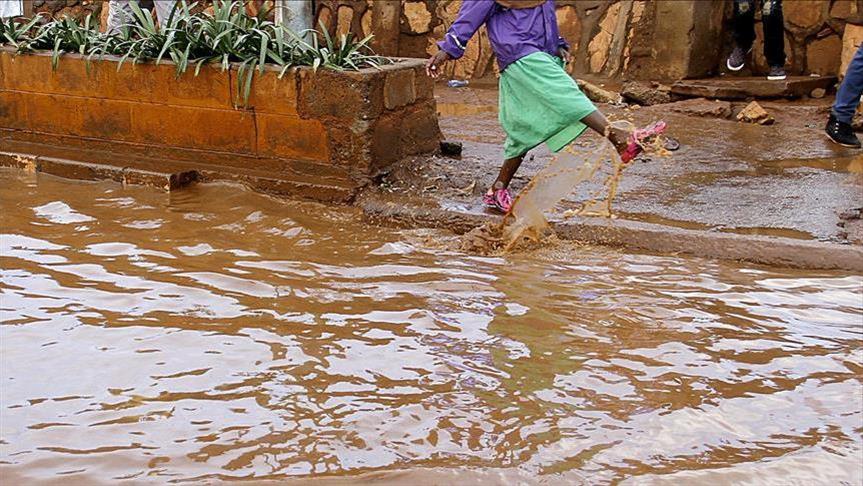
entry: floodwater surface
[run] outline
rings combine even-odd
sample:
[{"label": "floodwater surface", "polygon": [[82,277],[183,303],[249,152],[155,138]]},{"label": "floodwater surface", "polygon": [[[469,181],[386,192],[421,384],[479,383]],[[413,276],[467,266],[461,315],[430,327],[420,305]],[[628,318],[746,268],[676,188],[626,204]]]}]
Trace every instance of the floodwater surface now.
[{"label": "floodwater surface", "polygon": [[398,484],[533,483],[556,484],[660,483],[861,484],[863,463],[863,288],[862,276],[827,272],[801,272],[567,245],[503,257],[480,257],[444,250],[446,234],[364,226],[355,210],[278,201],[227,185],[199,185],[171,194],[108,183],[79,183],[3,169],[0,173],[0,479],[5,484],[88,484],[198,482],[238,479],[305,480],[326,476],[340,483],[355,480]]}]

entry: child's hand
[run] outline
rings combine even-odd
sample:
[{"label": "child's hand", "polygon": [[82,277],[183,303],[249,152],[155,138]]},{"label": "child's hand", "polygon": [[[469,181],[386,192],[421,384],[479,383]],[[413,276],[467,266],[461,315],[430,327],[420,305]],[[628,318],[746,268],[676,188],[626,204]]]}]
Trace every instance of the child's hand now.
[{"label": "child's hand", "polygon": [[559,50],[559,54],[560,58],[564,61],[565,64],[569,64],[571,62],[572,58],[571,54],[570,53],[566,48],[562,47]]},{"label": "child's hand", "polygon": [[444,51],[440,50],[433,56],[427,61],[426,68],[427,73],[429,77],[435,78],[439,78],[440,72],[438,66],[449,60],[450,60],[450,56]]}]

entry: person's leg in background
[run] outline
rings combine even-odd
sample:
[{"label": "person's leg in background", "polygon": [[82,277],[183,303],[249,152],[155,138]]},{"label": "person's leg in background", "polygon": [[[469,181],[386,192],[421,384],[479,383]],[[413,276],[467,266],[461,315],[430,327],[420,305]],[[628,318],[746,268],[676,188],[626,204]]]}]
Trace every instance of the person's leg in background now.
[{"label": "person's leg in background", "polygon": [[154,10],[160,26],[164,30],[177,2],[176,0],[154,0]]},{"label": "person's leg in background", "polygon": [[848,67],[843,81],[837,93],[825,131],[832,140],[841,145],[857,148],[861,148],[861,141],[854,135],[851,125],[854,116],[863,95],[863,45],[861,45]]},{"label": "person's leg in background", "polygon": [[751,49],[756,36],[754,27],[755,19],[755,0],[734,0],[734,9],[732,21],[732,32],[735,45],[727,60],[727,66],[730,71],[738,71],[744,67],[747,55]]},{"label": "person's leg in background", "polygon": [[133,17],[133,13],[128,0],[109,0],[108,5],[109,10],[106,29],[106,33],[110,34],[117,33],[121,26],[129,22]]},{"label": "person's leg in background", "polygon": [[786,61],[785,48],[785,39],[784,18],[782,8],[782,0],[763,0],[762,11],[762,23],[765,41],[764,46],[764,54],[769,66],[768,80],[784,80],[786,77],[784,66]]}]

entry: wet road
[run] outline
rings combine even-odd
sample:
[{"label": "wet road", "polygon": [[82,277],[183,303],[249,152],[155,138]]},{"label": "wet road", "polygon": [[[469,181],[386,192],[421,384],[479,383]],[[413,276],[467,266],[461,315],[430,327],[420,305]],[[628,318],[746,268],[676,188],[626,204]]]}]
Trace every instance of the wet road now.
[{"label": "wet road", "polygon": [[428,484],[438,481],[478,482],[678,484],[687,481],[829,484],[863,482],[863,350],[863,277],[836,273],[797,272],[564,245],[505,258],[477,257],[443,250],[438,243],[449,235],[366,227],[351,210],[276,201],[232,186],[200,185],[169,195],[148,189],[66,181],[2,169],[0,183],[0,478],[16,483],[113,484],[122,479],[145,482],[250,478],[281,480],[373,474],[376,482]]},{"label": "wet road", "polygon": [[[681,149],[669,157],[654,157],[634,163],[626,169],[614,208],[620,218],[689,229],[845,242],[839,214],[863,206],[863,153],[831,144],[822,132],[829,108],[821,100],[809,101],[814,104],[778,102],[763,102],[764,106],[778,120],[774,126],[753,125],[730,120],[681,114],[661,105],[628,110],[603,104],[597,106],[613,120],[629,120],[641,127],[660,119],[668,122],[668,133],[681,141]],[[493,87],[451,89],[441,85],[436,90],[441,127],[447,139],[465,142],[461,159],[419,160],[408,174],[392,177],[394,185],[404,192],[414,192],[434,184],[435,190],[424,194],[424,198],[440,200],[445,205],[453,202],[477,204],[481,193],[492,185],[500,167],[505,136],[497,119],[497,89]],[[551,154],[543,145],[529,153],[512,186],[518,191],[551,160]],[[559,206],[560,212],[578,207],[599,189],[600,178],[575,188]],[[589,131],[579,140],[589,145],[597,144],[600,137]],[[417,181],[410,172],[423,174],[425,179]],[[471,184],[475,184],[473,191],[465,191]]]}]

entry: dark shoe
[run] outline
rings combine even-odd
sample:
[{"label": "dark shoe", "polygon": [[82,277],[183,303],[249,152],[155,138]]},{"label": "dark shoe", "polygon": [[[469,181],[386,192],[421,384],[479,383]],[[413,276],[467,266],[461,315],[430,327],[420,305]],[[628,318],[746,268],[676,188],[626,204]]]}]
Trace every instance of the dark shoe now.
[{"label": "dark shoe", "polygon": [[787,76],[785,71],[783,67],[779,66],[770,67],[767,79],[772,81],[785,80]]},{"label": "dark shoe", "polygon": [[861,142],[854,134],[851,125],[837,120],[834,115],[831,114],[825,129],[826,134],[833,142],[846,147],[861,148]]},{"label": "dark shoe", "polygon": [[742,69],[745,65],[746,56],[751,49],[747,51],[739,47],[735,47],[727,59],[727,68],[732,71],[738,71]]}]

